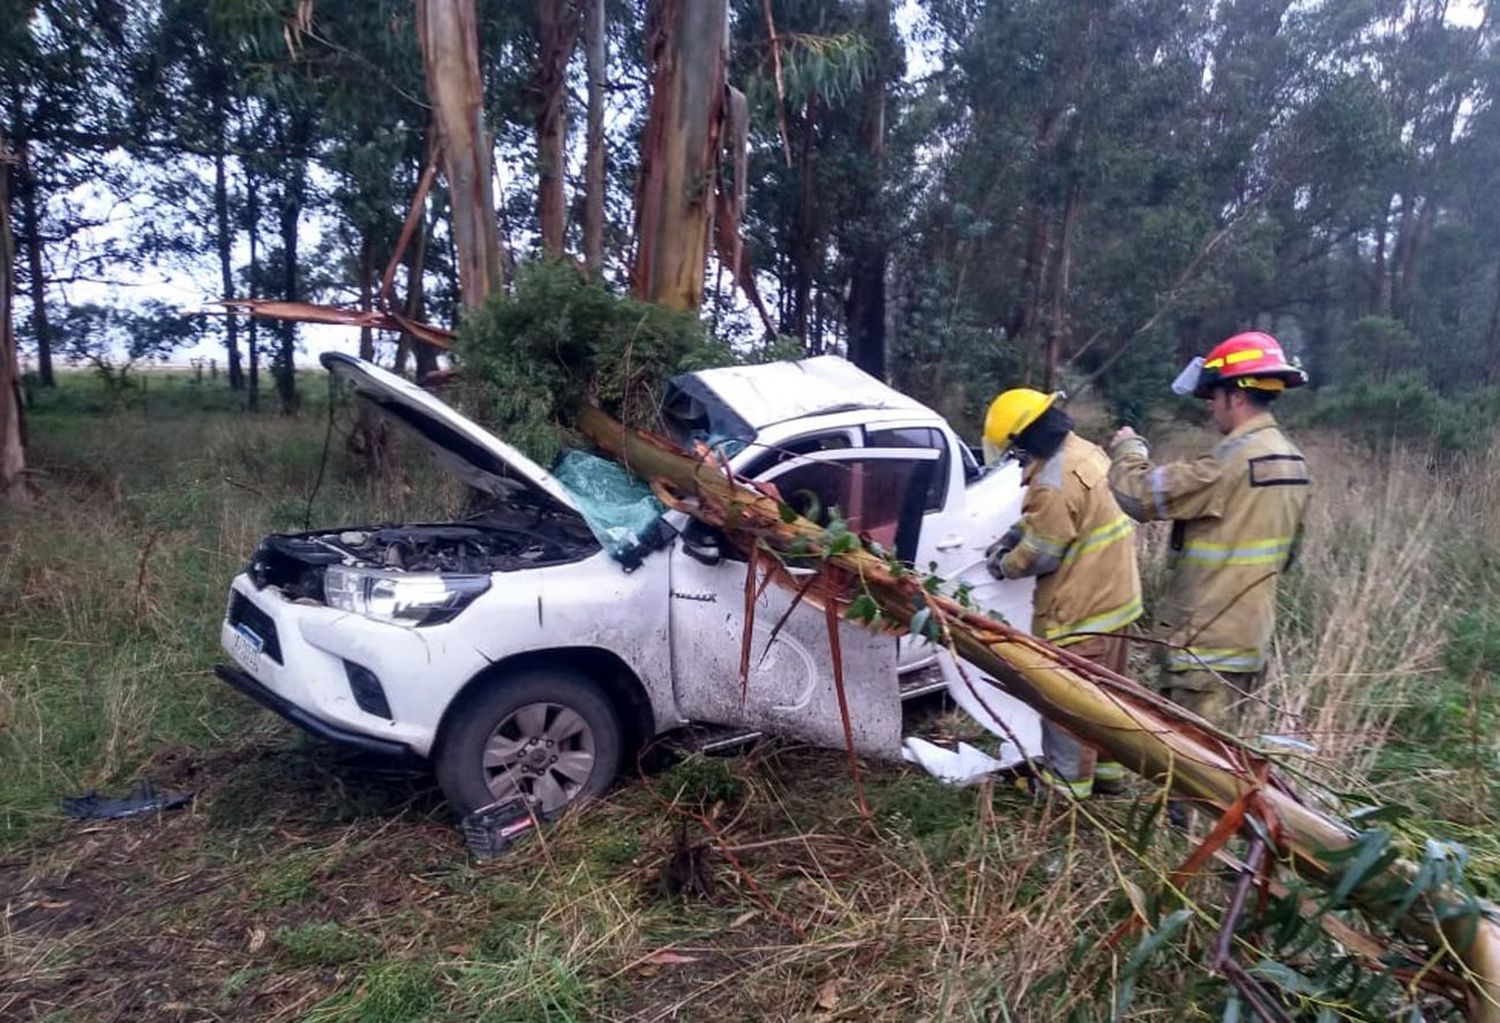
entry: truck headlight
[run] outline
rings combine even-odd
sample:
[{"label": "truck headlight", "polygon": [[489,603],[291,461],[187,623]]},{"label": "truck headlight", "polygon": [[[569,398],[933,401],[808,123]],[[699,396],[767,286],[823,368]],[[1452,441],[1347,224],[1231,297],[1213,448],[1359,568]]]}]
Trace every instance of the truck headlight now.
[{"label": "truck headlight", "polygon": [[411,626],[432,625],[450,620],[490,586],[490,576],[481,574],[414,573],[334,565],[327,568],[324,575],[324,596],[328,606],[390,623]]}]

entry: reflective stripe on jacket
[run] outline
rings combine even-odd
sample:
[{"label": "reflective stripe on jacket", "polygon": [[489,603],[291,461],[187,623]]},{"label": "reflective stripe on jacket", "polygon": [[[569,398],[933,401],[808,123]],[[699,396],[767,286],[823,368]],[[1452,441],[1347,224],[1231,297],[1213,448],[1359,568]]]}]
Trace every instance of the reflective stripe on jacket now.
[{"label": "reflective stripe on jacket", "polygon": [[1026,471],[1027,488],[1016,546],[998,564],[1004,577],[1037,576],[1034,600],[1033,632],[1063,645],[1086,638],[1077,633],[1119,631],[1143,613],[1133,525],[1117,503],[1108,486],[1109,459],[1099,447],[1070,432],[1052,457],[1034,462]]},{"label": "reflective stripe on jacket", "polygon": [[1223,672],[1254,672],[1263,668],[1274,628],[1277,579],[1291,558],[1311,488],[1305,459],[1283,434],[1271,414],[1263,412],[1230,433],[1211,452],[1190,461],[1153,465],[1144,441],[1133,436],[1111,447],[1110,486],[1123,509],[1137,521],[1174,520],[1169,582],[1155,620],[1167,643],[1166,666],[1170,672],[1206,668]]}]

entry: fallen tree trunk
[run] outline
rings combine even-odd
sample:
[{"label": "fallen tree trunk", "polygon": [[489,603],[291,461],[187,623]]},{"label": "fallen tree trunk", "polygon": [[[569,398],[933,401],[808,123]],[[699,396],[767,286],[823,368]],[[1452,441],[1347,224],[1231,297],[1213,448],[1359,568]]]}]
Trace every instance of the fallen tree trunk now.
[{"label": "fallen tree trunk", "polygon": [[[831,547],[827,531],[794,513],[774,495],[737,480],[712,458],[691,456],[663,440],[623,426],[595,407],[580,411],[577,427],[600,449],[649,482],[665,502],[725,531],[727,540],[746,551],[769,551],[777,557],[750,557],[748,572],[762,562],[775,580],[845,612],[856,597],[870,597],[883,627],[896,632],[915,630],[936,638],[1046,717],[1063,724],[1145,778],[1221,817],[1220,835],[1237,829],[1267,844],[1276,863],[1315,883],[1337,891],[1371,919],[1393,925],[1405,938],[1426,945],[1435,960],[1448,958],[1464,981],[1467,1016],[1477,1023],[1500,1023],[1500,910],[1441,883],[1412,894],[1421,877],[1408,860],[1382,858],[1377,866],[1350,855],[1360,838],[1358,829],[1305,803],[1281,776],[1268,756],[1137,684],[925,587],[921,578],[861,545]],[[816,559],[821,567],[820,585],[810,588],[787,573],[779,559]]]}]

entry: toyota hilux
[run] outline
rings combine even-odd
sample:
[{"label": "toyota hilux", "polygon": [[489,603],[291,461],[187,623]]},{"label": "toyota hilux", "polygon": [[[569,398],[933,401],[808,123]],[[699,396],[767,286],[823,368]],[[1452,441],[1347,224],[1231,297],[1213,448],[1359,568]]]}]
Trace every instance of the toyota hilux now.
[{"label": "toyota hilux", "polygon": [[[409,430],[437,460],[486,497],[481,510],[456,522],[344,526],[267,536],[232,582],[220,638],[233,663],[217,668],[220,678],[319,737],[369,750],[430,760],[447,800],[462,814],[520,793],[546,814],[604,791],[638,748],[661,733],[692,726],[781,735],[838,748],[845,744],[823,614],[775,587],[762,591],[750,624],[753,656],[743,692],[740,679],[747,564],[712,528],[670,510],[622,542],[577,490],[427,391],[369,362],[330,352],[321,362],[359,400]],[[1029,628],[1032,583],[990,579],[983,552],[1019,515],[1022,484],[1013,461],[985,468],[940,415],[835,356],[706,370],[675,377],[664,396],[660,420],[680,444],[707,443],[742,477],[771,484],[810,514],[840,513],[850,529],[953,582],[969,583],[977,603]],[[901,756],[902,698],[932,685],[933,647],[843,622],[840,644],[855,747],[864,755]]]}]

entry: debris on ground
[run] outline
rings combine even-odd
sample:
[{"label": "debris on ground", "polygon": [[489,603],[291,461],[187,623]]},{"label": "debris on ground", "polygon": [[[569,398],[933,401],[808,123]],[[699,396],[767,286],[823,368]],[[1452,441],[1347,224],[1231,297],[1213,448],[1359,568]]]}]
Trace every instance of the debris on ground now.
[{"label": "debris on ground", "polygon": [[486,861],[500,857],[537,827],[537,818],[525,796],[515,795],[470,813],[463,818],[461,826],[468,849],[477,860]]},{"label": "debris on ground", "polygon": [[80,796],[66,797],[60,801],[63,811],[73,820],[110,820],[179,808],[191,802],[195,794],[191,792],[175,794],[158,792],[153,782],[146,778],[130,796],[117,798],[103,797],[94,789]]}]

